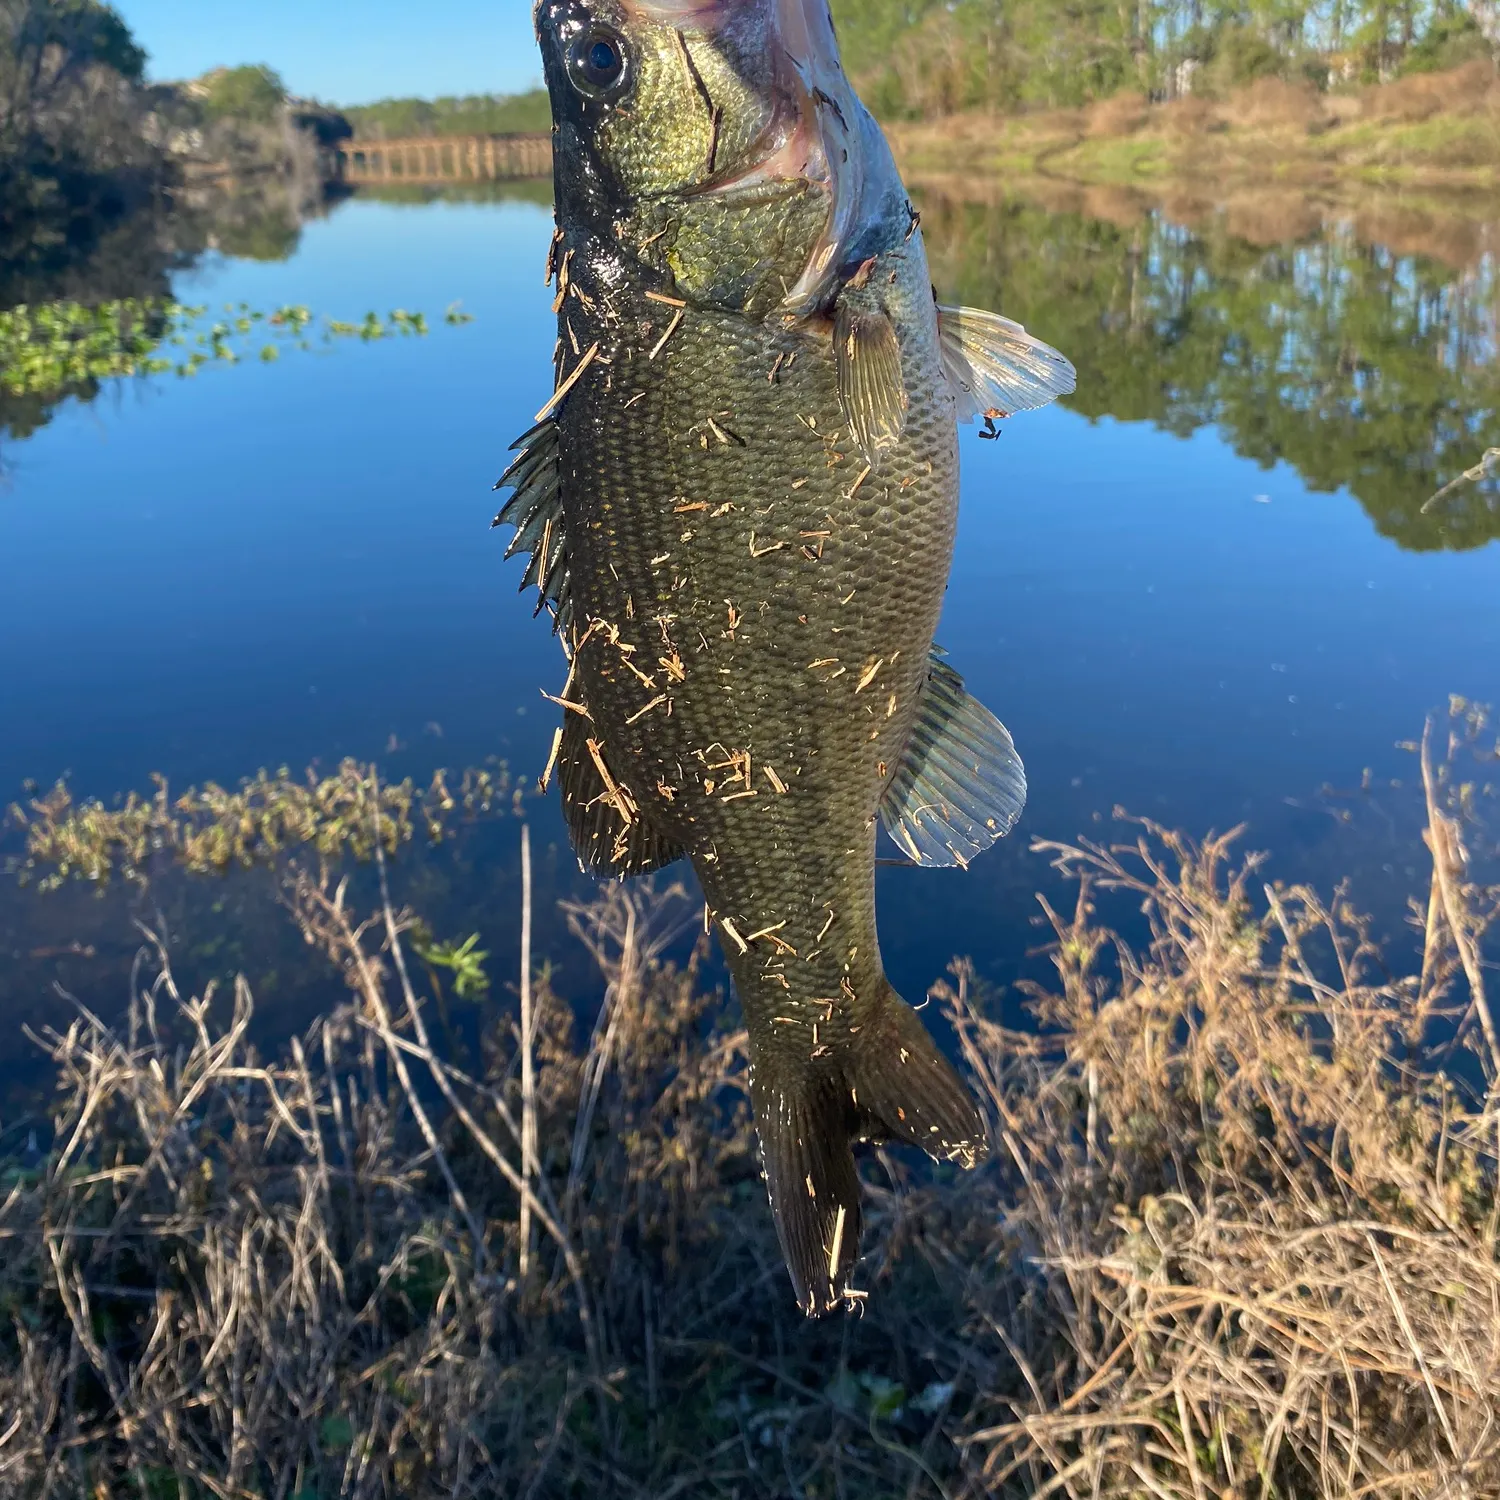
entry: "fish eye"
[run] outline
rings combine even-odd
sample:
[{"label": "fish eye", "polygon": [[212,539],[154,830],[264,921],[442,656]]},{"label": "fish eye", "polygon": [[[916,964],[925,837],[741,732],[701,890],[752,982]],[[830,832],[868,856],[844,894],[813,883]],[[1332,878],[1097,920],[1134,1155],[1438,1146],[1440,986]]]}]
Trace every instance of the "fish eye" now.
[{"label": "fish eye", "polygon": [[628,59],[623,39],[615,31],[602,27],[594,27],[578,38],[569,50],[568,69],[573,85],[586,96],[601,97],[619,92],[627,74]]}]

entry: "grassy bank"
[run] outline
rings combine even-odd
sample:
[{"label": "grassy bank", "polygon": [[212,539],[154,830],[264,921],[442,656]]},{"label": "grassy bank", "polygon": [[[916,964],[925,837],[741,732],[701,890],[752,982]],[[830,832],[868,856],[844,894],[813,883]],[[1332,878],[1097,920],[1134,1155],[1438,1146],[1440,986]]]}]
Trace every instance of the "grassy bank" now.
[{"label": "grassy bank", "polygon": [[[27,1495],[277,1496],[938,1496],[1277,1497],[1485,1495],[1500,1489],[1500,1200],[1495,1192],[1500,1046],[1481,956],[1500,902],[1472,873],[1494,842],[1477,821],[1500,746],[1481,716],[1460,705],[1447,738],[1421,748],[1433,879],[1413,901],[1418,959],[1379,954],[1347,900],[1263,884],[1231,836],[1195,843],[1146,824],[1124,824],[1118,845],[1046,846],[1078,887],[1073,911],[1047,911],[1055,981],[1034,991],[1035,1030],[1005,1031],[963,963],[935,991],[992,1125],[993,1159],[977,1174],[928,1173],[884,1150],[870,1156],[862,1313],[809,1325],[794,1311],[766,1209],[744,1089],[744,1041],[692,961],[668,963],[668,943],[699,915],[679,888],[614,887],[568,915],[598,968],[602,1004],[586,1037],[538,963],[490,1002],[472,1055],[446,1056],[429,1032],[452,972],[422,959],[408,912],[354,907],[334,872],[287,868],[290,919],[346,976],[350,1001],[270,1060],[248,1045],[252,994],[180,996],[165,946],[148,939],[121,1029],[84,1014],[40,1039],[58,1076],[52,1126],[0,1134],[0,1490]],[[1150,939],[1131,950],[1107,930],[1110,910],[1147,915]]]},{"label": "grassy bank", "polygon": [[1344,187],[1356,193],[1374,187],[1489,194],[1500,190],[1500,84],[1490,63],[1476,62],[1447,72],[1418,74],[1352,94],[1324,94],[1309,86],[1267,78],[1218,99],[1189,97],[1155,105],[1127,92],[1084,108],[1014,116],[966,114],[889,126],[901,164],[912,175],[1047,177],[1081,184],[1149,187],[1166,184],[1211,184],[1216,190]]}]

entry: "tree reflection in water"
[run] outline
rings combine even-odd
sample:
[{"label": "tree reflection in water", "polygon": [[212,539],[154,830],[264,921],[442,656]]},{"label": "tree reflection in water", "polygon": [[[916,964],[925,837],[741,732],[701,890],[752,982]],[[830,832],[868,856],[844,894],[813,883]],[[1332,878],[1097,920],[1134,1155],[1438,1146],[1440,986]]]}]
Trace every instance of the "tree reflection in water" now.
[{"label": "tree reflection in water", "polygon": [[[1395,249],[1351,216],[1324,224],[1315,211],[1292,217],[1296,237],[1267,245],[1235,233],[1234,215],[1210,212],[1188,229],[1157,208],[1138,210],[1126,199],[1111,218],[1092,217],[1082,205],[1060,211],[1020,197],[965,201],[917,186],[937,286],[944,299],[1001,308],[1066,353],[1078,367],[1078,391],[1063,404],[1090,417],[1152,422],[1183,437],[1212,423],[1244,457],[1291,464],[1314,491],[1350,490],[1381,533],[1408,550],[1471,549],[1500,536],[1500,506],[1494,480],[1456,487],[1424,513],[1423,504],[1500,440],[1500,363],[1496,362],[1500,295],[1495,225],[1465,221],[1446,235],[1439,229]],[[1276,214],[1260,221],[1275,232]]]}]

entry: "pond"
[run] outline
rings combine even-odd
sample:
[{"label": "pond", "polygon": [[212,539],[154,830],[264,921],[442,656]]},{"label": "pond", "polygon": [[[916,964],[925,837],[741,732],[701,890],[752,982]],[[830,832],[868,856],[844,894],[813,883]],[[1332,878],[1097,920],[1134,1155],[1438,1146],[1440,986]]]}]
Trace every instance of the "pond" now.
[{"label": "pond", "polygon": [[[1010,726],[1029,768],[1031,800],[1017,834],[966,872],[881,869],[882,940],[893,982],[914,999],[961,953],[1001,984],[1027,969],[1048,862],[1030,841],[1109,835],[1115,807],[1194,833],[1246,823],[1245,847],[1270,850],[1273,873],[1330,887],[1344,876],[1393,931],[1420,876],[1406,741],[1450,698],[1500,699],[1500,500],[1482,483],[1426,500],[1500,440],[1500,271],[1483,215],[1445,237],[1328,215],[1267,235],[1213,213],[1187,224],[1161,208],[1120,212],[999,192],[961,201],[918,188],[935,274],[944,298],[999,308],[1069,354],[1080,371],[1077,397],[1005,423],[994,443],[964,429],[961,531],[939,639],[971,689]],[[7,416],[0,447],[0,807],[64,776],[78,799],[149,790],[158,771],[176,788],[358,757],[395,779],[505,760],[518,783],[534,784],[552,740],[565,665],[490,525],[507,447],[548,397],[554,325],[542,279],[551,209],[534,194],[481,202],[348,200],[310,223],[282,262],[211,255],[173,275],[182,302],[268,309],[293,302],[340,320],[402,308],[426,313],[428,335],[336,340],[276,359],[108,384],[95,398]],[[312,973],[269,888],[249,880],[48,891],[0,882],[0,1065],[24,1072],[20,1024],[64,1023],[72,997],[106,1013],[118,1011],[140,920],[167,933],[195,983],[245,970],[269,1035],[284,1036],[340,992],[335,976]],[[505,816],[396,863],[397,891],[445,938],[478,932],[498,984],[514,969],[519,918],[516,819]],[[567,854],[555,796],[525,803],[538,851],[538,951],[556,952],[583,995],[589,976],[568,945],[555,899],[585,888]],[[472,322],[444,321],[456,301]]]}]

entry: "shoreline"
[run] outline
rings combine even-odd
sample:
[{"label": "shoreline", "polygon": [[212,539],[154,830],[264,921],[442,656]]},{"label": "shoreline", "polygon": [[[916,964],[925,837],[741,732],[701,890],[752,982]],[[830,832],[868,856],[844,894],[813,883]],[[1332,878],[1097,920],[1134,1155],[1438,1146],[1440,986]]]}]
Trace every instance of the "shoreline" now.
[{"label": "shoreline", "polygon": [[923,210],[996,209],[1017,200],[1056,214],[1074,214],[1128,231],[1157,213],[1170,223],[1203,234],[1220,225],[1229,235],[1259,249],[1271,249],[1347,228],[1359,243],[1381,245],[1395,254],[1421,256],[1454,270],[1469,270],[1500,249],[1500,187],[1492,195],[1448,194],[1432,189],[1401,191],[1390,188],[1363,192],[1227,182],[1201,177],[1127,183],[1085,180],[1041,172],[979,179],[951,171],[912,171],[905,175],[916,205]]},{"label": "shoreline", "polygon": [[[1200,841],[1127,819],[1123,843],[1041,844],[1079,894],[1071,917],[1048,909],[1052,978],[1028,991],[1036,1029],[1002,1026],[1000,999],[962,962],[932,991],[994,1134],[991,1161],[970,1174],[880,1155],[867,1164],[863,1283],[854,1314],[808,1323],[787,1294],[745,1102],[745,1036],[694,956],[674,964],[657,938],[685,916],[684,892],[612,885],[569,913],[611,1017],[585,1037],[544,962],[530,970],[533,1019],[520,1024],[510,988],[478,993],[478,1049],[441,1044],[458,979],[410,911],[346,893],[335,869],[289,868],[283,914],[349,987],[345,1002],[268,1054],[249,1040],[255,1001],[243,976],[218,1002],[176,986],[166,944],[149,928],[122,1029],[88,1016],[37,1035],[56,1081],[51,1127],[23,1118],[0,1135],[0,1281],[26,1313],[0,1330],[0,1404],[13,1415],[0,1463],[23,1488],[63,1469],[77,1489],[256,1494],[400,1493],[427,1500],[463,1493],[604,1494],[779,1494],[782,1469],[888,1500],[913,1492],[915,1470],[955,1497],[1028,1493],[1091,1467],[1102,1496],[1136,1495],[1141,1472],[1164,1500],[1232,1493],[1257,1465],[1280,1494],[1305,1495],[1331,1471],[1399,1500],[1464,1480],[1477,1492],[1500,1476],[1491,1311],[1496,1295],[1496,1035],[1482,970],[1500,892],[1470,883],[1450,856],[1490,844],[1464,783],[1494,756],[1484,715],[1465,710],[1423,735],[1419,791],[1435,862],[1414,874],[1417,951],[1386,968],[1360,915],[1301,886],[1273,885],[1232,834]],[[1175,1415],[1192,1444],[1141,1446],[1141,1412]],[[1139,907],[1155,940],[1127,952],[1109,917]],[[1430,1417],[1431,1370],[1441,1375],[1446,1425]]]},{"label": "shoreline", "polygon": [[1215,194],[1274,190],[1359,200],[1370,192],[1419,193],[1458,202],[1484,200],[1500,214],[1500,84],[1488,67],[1472,65],[1446,73],[1419,75],[1350,95],[1328,95],[1268,78],[1218,100],[1194,95],[1157,105],[1126,93],[1085,108],[1009,117],[970,112],[924,121],[890,121],[884,125],[903,173],[915,178],[1034,178],[1094,187],[1126,187],[1148,192],[1181,185]]}]

